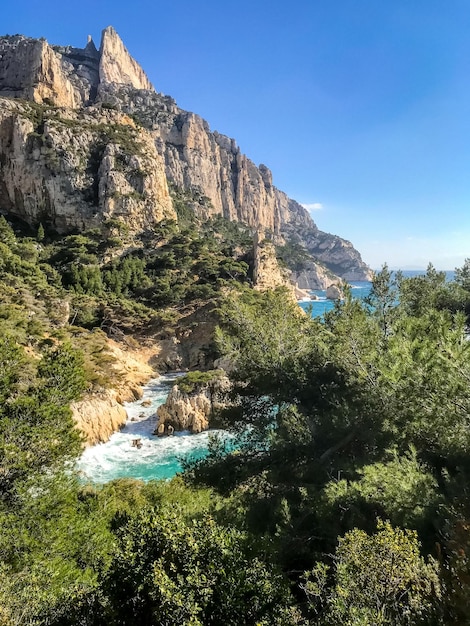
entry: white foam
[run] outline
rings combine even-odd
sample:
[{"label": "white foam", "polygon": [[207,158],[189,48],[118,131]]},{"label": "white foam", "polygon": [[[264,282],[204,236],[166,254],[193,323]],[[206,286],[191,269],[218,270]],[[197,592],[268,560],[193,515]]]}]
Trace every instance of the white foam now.
[{"label": "white foam", "polygon": [[[165,401],[170,389],[170,384],[178,375],[163,376],[152,380],[145,386],[142,399],[125,405],[129,418],[124,428],[119,432],[113,434],[108,442],[87,448],[83,453],[77,464],[77,468],[83,477],[94,482],[103,482],[122,476],[145,479],[158,478],[168,478],[181,470],[180,459],[191,455],[202,456],[207,450],[210,437],[216,434],[228,436],[224,431],[207,431],[193,436],[188,432],[179,432],[170,437],[158,437],[153,435],[157,421],[156,410]],[[134,439],[140,439],[141,447],[137,448],[131,444]],[[141,406],[148,401],[150,406]]]}]

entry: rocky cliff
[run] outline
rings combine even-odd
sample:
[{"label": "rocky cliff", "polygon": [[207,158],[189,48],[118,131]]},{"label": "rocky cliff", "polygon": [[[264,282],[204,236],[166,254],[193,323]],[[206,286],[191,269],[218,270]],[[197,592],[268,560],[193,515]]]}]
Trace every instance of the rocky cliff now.
[{"label": "rocky cliff", "polygon": [[135,231],[141,231],[164,218],[176,218],[168,188],[163,159],[157,152],[151,137],[128,116],[112,110],[96,108],[58,110],[48,105],[39,106],[25,101],[0,98],[0,209],[37,227],[40,222],[61,232],[95,227],[113,219],[119,220]]},{"label": "rocky cliff", "polygon": [[338,276],[321,264],[310,261],[305,263],[304,268],[298,271],[294,271],[292,274],[291,279],[300,290],[317,289],[319,290],[328,288],[331,284],[338,282]]},{"label": "rocky cliff", "polygon": [[115,83],[152,91],[153,87],[139,64],[132,58],[114,29],[110,26],[103,30],[99,52],[90,36],[84,49],[67,46],[53,46],[43,39],[37,40],[18,35],[0,37],[0,96],[20,98],[62,107],[78,107],[91,104],[95,101],[99,89],[109,84]]},{"label": "rocky cliff", "polygon": [[[173,430],[179,431],[188,430],[194,433],[198,433],[209,428],[213,419],[225,405],[227,392],[230,387],[229,380],[221,370],[215,370],[201,375],[208,379],[207,381],[188,384],[187,380],[173,386],[164,404],[159,407],[157,411],[158,420],[156,428],[156,434],[163,435],[167,434]],[[198,371],[192,374],[198,375]]]},{"label": "rocky cliff", "polygon": [[242,153],[234,140],[211,130],[206,122],[197,115],[179,109],[173,99],[155,92],[143,70],[131,56],[113,28],[103,30],[99,51],[90,38],[84,49],[50,45],[44,40],[35,40],[20,36],[0,38],[0,96],[30,101],[36,105],[4,99],[0,100],[0,208],[35,225],[42,220],[60,231],[92,226],[98,221],[115,217],[122,219],[134,230],[144,229],[165,217],[175,217],[168,191],[168,183],[194,196],[194,210],[202,217],[217,215],[272,231],[275,241],[293,239],[304,245],[311,255],[311,273],[317,260],[345,279],[366,279],[371,273],[349,241],[319,231],[304,208],[273,185],[271,171],[264,165],[257,166]]},{"label": "rocky cliff", "polygon": [[99,87],[110,83],[122,84],[130,86],[136,89],[147,90],[153,91],[153,87],[147,77],[145,73],[138,63],[130,56],[122,41],[113,28],[110,26],[103,31],[99,55]]}]

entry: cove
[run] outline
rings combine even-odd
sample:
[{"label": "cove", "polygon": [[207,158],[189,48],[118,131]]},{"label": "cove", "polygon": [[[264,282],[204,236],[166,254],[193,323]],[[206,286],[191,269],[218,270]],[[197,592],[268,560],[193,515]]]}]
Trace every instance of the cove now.
[{"label": "cove", "polygon": [[[215,434],[228,437],[228,432],[212,430],[195,435],[185,432],[175,432],[173,436],[160,438],[153,435],[157,421],[156,412],[158,407],[165,402],[172,384],[181,373],[175,373],[160,376],[149,381],[143,388],[143,396],[140,400],[125,404],[128,416],[127,422],[122,430],[113,434],[108,442],[87,448],[78,461],[76,467],[83,482],[89,482],[100,484],[119,478],[131,478],[145,481],[170,479],[183,470],[181,460],[195,460],[207,456],[210,437]],[[312,291],[319,299],[299,303],[304,309],[312,304],[312,316],[321,316],[334,306],[334,302],[326,299],[325,291]],[[362,297],[370,292],[370,282],[352,283],[354,297]],[[140,438],[141,448],[133,447],[132,441]]]},{"label": "cove", "polygon": [[[181,459],[198,459],[207,455],[210,436],[216,434],[222,434],[222,431],[213,430],[194,435],[187,432],[179,432],[170,437],[159,437],[152,435],[156,425],[156,410],[165,401],[173,382],[181,374],[169,374],[150,380],[143,388],[143,397],[138,401],[124,404],[128,414],[128,421],[122,430],[113,434],[108,442],[87,448],[78,461],[76,466],[81,478],[84,482],[103,483],[119,478],[131,478],[145,481],[171,478],[182,471]],[[141,447],[137,448],[132,445],[134,439],[140,439]]]}]

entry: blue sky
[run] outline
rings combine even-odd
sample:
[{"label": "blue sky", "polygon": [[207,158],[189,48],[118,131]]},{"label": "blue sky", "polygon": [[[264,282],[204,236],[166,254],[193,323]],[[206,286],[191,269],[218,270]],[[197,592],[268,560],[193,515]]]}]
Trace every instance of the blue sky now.
[{"label": "blue sky", "polygon": [[0,33],[45,37],[49,42],[84,46],[89,33],[99,46],[101,29],[110,24],[116,28],[132,55],[141,63],[157,90],[173,96],[181,107],[195,112],[207,119],[212,129],[235,138],[241,148],[255,163],[271,167],[275,185],[309,208],[319,228],[349,239],[360,251],[365,261],[375,268],[387,261],[391,267],[425,267],[431,261],[438,269],[453,269],[470,256],[470,4],[467,0],[335,0],[239,0],[235,2],[180,0],[153,1],[85,0],[70,5],[54,0],[2,0]]}]

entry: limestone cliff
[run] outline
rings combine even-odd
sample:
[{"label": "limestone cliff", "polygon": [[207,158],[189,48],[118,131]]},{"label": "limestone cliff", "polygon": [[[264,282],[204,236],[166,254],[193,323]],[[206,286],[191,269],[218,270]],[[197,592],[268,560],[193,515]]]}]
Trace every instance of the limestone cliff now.
[{"label": "limestone cliff", "polygon": [[0,38],[0,96],[28,99],[38,103],[47,102],[58,106],[69,107],[75,107],[81,105],[85,100],[90,98],[92,87],[91,79],[85,81],[85,87],[82,80],[72,80],[74,65],[66,56],[56,52],[45,40],[35,40],[20,36]]},{"label": "limestone cliff", "polygon": [[115,30],[110,26],[103,30],[99,52],[90,36],[84,49],[67,46],[52,46],[44,39],[37,40],[18,35],[0,37],[0,96],[31,100],[37,103],[46,103],[62,107],[78,107],[92,103],[96,98],[99,88],[110,83],[118,83],[138,89],[153,90],[153,87],[142,69],[129,53]]},{"label": "limestone cliff", "polygon": [[116,83],[128,85],[136,89],[153,90],[153,88],[145,73],[140,66],[131,56],[113,27],[109,26],[103,31],[99,57],[99,84]]},{"label": "limestone cliff", "polygon": [[[20,36],[0,37],[0,96],[25,99],[41,104],[60,106],[65,109],[45,112],[47,120],[31,120],[19,110],[27,105],[0,100],[0,157],[2,164],[0,179],[0,207],[34,224],[43,220],[61,231],[88,226],[104,218],[118,217],[130,222],[134,229],[143,229],[163,217],[173,216],[167,183],[193,194],[197,200],[193,206],[201,218],[221,214],[228,219],[242,222],[255,229],[261,227],[272,232],[275,241],[294,239],[306,247],[313,259],[344,279],[369,279],[370,271],[350,242],[320,231],[303,207],[274,186],[270,170],[264,165],[257,166],[241,152],[235,141],[210,129],[208,123],[196,114],[180,110],[172,98],[156,93],[143,70],[131,56],[114,29],[108,26],[103,32],[99,51],[90,38],[84,49],[50,45],[44,40],[35,40]],[[130,118],[139,120],[139,128],[133,127],[131,142],[123,142],[121,132],[124,123],[131,125]],[[108,136],[104,146],[96,140]],[[309,273],[303,280],[309,284]]]},{"label": "limestone cliff", "polygon": [[95,227],[112,218],[125,223],[127,228],[137,232],[149,227],[163,218],[176,218],[165,175],[163,159],[157,152],[150,136],[127,115],[114,111],[89,107],[79,111],[71,109],[59,112],[53,107],[33,105],[27,102],[0,98],[0,208],[9,214],[19,218],[36,227],[40,222],[60,232]]},{"label": "limestone cliff", "polygon": [[337,282],[338,278],[332,271],[327,269],[325,265],[311,261],[307,261],[303,269],[292,273],[292,281],[296,284],[298,288],[303,290],[314,289],[319,290],[328,288],[328,286]]},{"label": "limestone cliff", "polygon": [[[228,219],[245,223],[255,229],[261,227],[272,232],[275,240],[279,242],[291,239],[302,244],[313,258],[310,274],[305,275],[306,281],[313,274],[315,258],[338,278],[336,274],[347,280],[369,280],[372,272],[362,260],[359,252],[346,240],[319,230],[308,213],[301,205],[274,186],[270,170],[264,165],[257,166],[241,152],[235,140],[210,130],[208,123],[197,115],[179,109],[171,98],[157,93],[136,92],[114,84],[110,89],[101,92],[100,97],[106,102],[137,117],[153,136],[158,150],[165,160],[167,178],[172,184],[181,189],[193,191],[200,202],[193,207],[202,218],[221,214]],[[318,281],[313,280],[306,288],[316,288]]]},{"label": "limestone cliff", "polygon": [[219,410],[225,406],[224,399],[230,384],[228,379],[223,372],[215,370],[213,374],[213,379],[207,382],[194,384],[191,389],[186,389],[181,385],[175,384],[172,388],[165,403],[158,408],[157,413],[158,418],[156,433],[161,435],[167,434],[169,425],[176,431],[188,430],[194,433],[198,433],[209,428],[212,420]]},{"label": "limestone cliff", "polygon": [[124,425],[127,419],[127,413],[124,407],[117,401],[113,391],[107,391],[100,394],[88,397],[80,401],[71,404],[72,414],[77,427],[83,435],[87,445],[94,445],[98,443],[106,442],[113,433],[121,429]]}]

